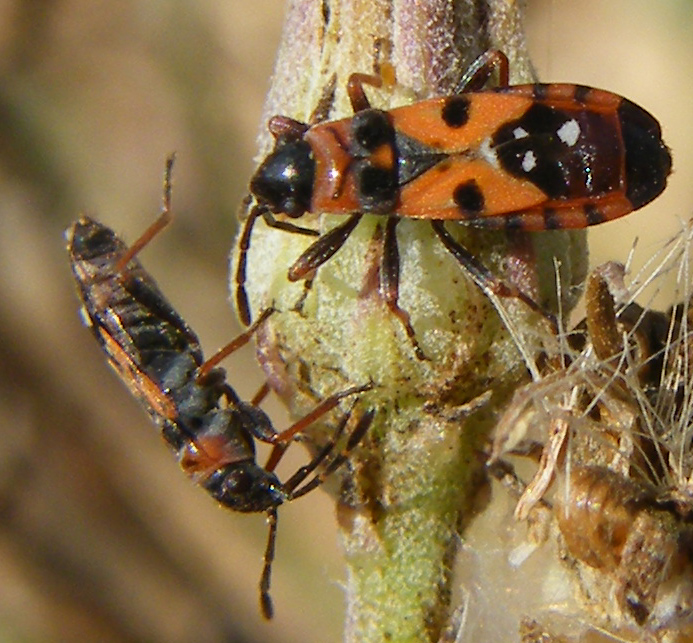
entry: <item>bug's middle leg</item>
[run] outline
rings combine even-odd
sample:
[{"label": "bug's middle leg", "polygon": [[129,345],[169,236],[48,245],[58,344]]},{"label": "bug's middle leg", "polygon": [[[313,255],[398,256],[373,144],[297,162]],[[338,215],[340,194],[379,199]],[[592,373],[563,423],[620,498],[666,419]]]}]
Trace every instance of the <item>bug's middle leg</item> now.
[{"label": "bug's middle leg", "polygon": [[406,333],[413,345],[417,358],[421,360],[427,359],[417,340],[408,312],[399,306],[398,302],[399,296],[399,254],[396,235],[396,228],[400,220],[396,217],[388,217],[383,242],[383,249],[380,276],[380,288],[381,294],[390,310],[402,323]]},{"label": "bug's middle leg", "polygon": [[373,387],[372,381],[367,384],[360,386],[355,386],[336,393],[325,399],[309,413],[286,429],[280,433],[274,435],[267,441],[275,445],[270,453],[264,468],[268,471],[273,471],[283,456],[294,437],[327,413],[336,407],[343,398],[369,390]]},{"label": "bug's middle leg", "polygon": [[316,241],[293,263],[288,272],[288,279],[293,282],[302,279],[328,261],[343,245],[362,217],[360,212],[349,217],[346,222],[323,235]]}]

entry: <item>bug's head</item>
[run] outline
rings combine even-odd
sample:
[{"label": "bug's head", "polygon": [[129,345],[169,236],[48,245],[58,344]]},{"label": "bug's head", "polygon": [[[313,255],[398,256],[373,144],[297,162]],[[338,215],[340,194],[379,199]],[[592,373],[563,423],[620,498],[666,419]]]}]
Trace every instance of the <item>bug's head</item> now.
[{"label": "bug's head", "polygon": [[250,190],[260,204],[265,205],[272,213],[283,213],[290,217],[299,217],[311,208],[315,163],[310,145],[305,140],[294,140],[284,141],[278,140],[276,148],[262,163],[251,180]]},{"label": "bug's head", "polygon": [[287,495],[280,481],[273,473],[266,470],[253,461],[247,461],[228,464],[214,471],[204,482],[204,486],[213,497],[221,504],[233,510],[241,512],[262,512],[280,505],[287,499]]}]

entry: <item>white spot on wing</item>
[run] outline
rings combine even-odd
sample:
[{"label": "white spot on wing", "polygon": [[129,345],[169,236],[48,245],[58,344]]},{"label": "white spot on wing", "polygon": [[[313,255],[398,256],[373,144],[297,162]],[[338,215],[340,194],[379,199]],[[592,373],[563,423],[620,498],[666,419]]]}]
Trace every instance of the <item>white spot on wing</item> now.
[{"label": "white spot on wing", "polygon": [[535,155],[533,151],[529,149],[524,155],[522,161],[522,167],[523,171],[528,172],[535,168],[537,164],[537,160]]},{"label": "white spot on wing", "polygon": [[500,167],[496,152],[492,147],[490,139],[486,137],[481,143],[479,147],[479,153],[482,159],[489,163],[493,167],[497,169]]},{"label": "white spot on wing", "polygon": [[565,144],[570,147],[574,146],[580,135],[580,127],[575,119],[571,119],[571,120],[564,122],[557,131],[557,134],[560,140]]},{"label": "white spot on wing", "polygon": [[513,130],[513,135],[515,139],[520,139],[525,138],[529,136],[528,132],[523,128],[519,125],[517,128]]}]

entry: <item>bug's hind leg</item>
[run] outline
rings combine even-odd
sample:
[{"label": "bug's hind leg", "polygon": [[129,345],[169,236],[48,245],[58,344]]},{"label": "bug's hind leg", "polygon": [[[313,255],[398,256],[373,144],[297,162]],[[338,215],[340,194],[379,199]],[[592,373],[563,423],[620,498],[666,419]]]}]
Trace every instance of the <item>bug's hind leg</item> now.
[{"label": "bug's hind leg", "polygon": [[300,297],[295,304],[291,310],[300,314],[301,314],[306,301],[312,289],[315,277],[316,276],[311,276],[313,277],[306,278],[304,282],[303,291]]},{"label": "bug's hind leg", "polygon": [[516,287],[503,281],[496,276],[462,245],[452,237],[446,228],[443,221],[432,221],[431,224],[435,232],[446,248],[454,257],[478,287],[488,296],[493,296],[505,298],[514,298],[520,300],[533,311],[539,314],[548,321],[554,334],[558,334],[558,324],[555,317],[550,313],[544,310],[536,301]]},{"label": "bug's hind leg", "polygon": [[[290,499],[292,500],[308,493],[322,484],[327,478],[332,473],[344,463],[353,449],[357,446],[371,425],[375,415],[375,409],[370,409],[360,418],[357,425],[348,437],[347,442],[343,450],[333,456],[338,441],[351,414],[351,410],[345,415],[338,428],[330,439],[316,455],[311,462],[297,470],[295,474],[285,483],[285,487],[290,493]],[[328,462],[323,469],[309,481],[301,486],[303,482],[323,461]]]},{"label": "bug's hind leg", "polygon": [[380,277],[380,285],[381,293],[389,309],[402,323],[406,333],[413,345],[417,359],[424,360],[428,359],[418,343],[408,312],[400,307],[398,303],[399,295],[399,254],[396,235],[396,228],[400,220],[395,217],[389,217],[386,224],[383,242],[383,250]]}]

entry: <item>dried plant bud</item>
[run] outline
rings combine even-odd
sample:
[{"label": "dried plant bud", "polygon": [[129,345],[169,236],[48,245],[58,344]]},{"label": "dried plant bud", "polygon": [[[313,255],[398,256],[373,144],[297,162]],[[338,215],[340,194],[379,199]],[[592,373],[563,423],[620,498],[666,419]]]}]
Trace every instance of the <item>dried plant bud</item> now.
[{"label": "dried plant bud", "polygon": [[[620,640],[685,641],[693,630],[693,534],[690,522],[693,506],[690,481],[693,460],[690,441],[692,380],[688,358],[693,340],[688,322],[691,300],[690,252],[693,228],[690,223],[649,262],[650,270],[627,281],[624,266],[611,262],[598,267],[589,278],[586,300],[587,322],[578,325],[579,342],[561,336],[554,345],[564,352],[546,358],[540,379],[520,389],[500,421],[494,445],[492,470],[518,501],[515,514],[532,520],[552,507],[553,519],[545,541],[531,541],[545,567],[545,581],[577,598],[569,610],[535,604],[530,615],[556,635],[577,641],[589,631],[600,630]],[[666,313],[643,307],[633,301],[646,283],[660,288],[665,276],[675,273],[680,301]],[[538,469],[526,487],[507,459],[522,464],[515,454],[538,461]],[[564,427],[558,434],[553,426]]]}]

